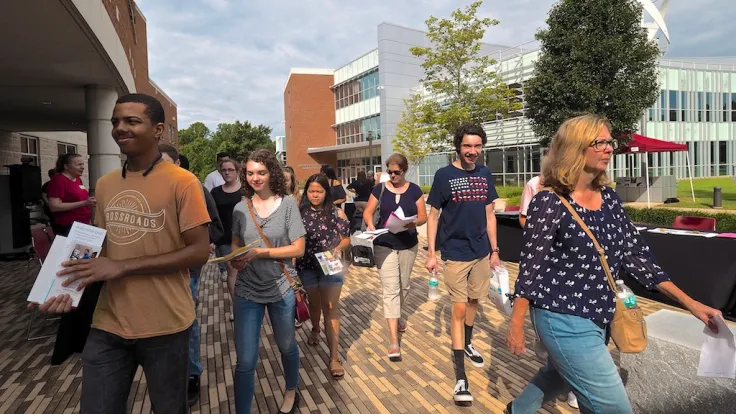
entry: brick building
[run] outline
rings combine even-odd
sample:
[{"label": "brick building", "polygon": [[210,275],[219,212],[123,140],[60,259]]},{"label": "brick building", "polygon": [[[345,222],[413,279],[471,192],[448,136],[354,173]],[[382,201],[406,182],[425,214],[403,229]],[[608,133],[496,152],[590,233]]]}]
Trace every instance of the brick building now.
[{"label": "brick building", "polygon": [[292,69],[287,80],[284,92],[285,133],[286,164],[294,168],[298,180],[303,181],[311,175],[319,171],[321,164],[328,164],[335,165],[336,161],[335,154],[309,154],[309,148],[335,145],[336,134],[332,126],[335,122],[334,96],[330,88],[334,82],[333,70],[317,69]]},{"label": "brick building", "polygon": [[[47,170],[53,167],[58,156],[68,152],[75,152],[91,159],[83,180],[93,187],[98,176],[120,166],[120,155],[110,136],[110,103],[120,95],[133,92],[147,93],[158,98],[166,111],[166,130],[162,140],[178,145],[177,108],[175,102],[149,78],[146,19],[133,0],[73,0],[55,1],[29,0],[22,2],[4,2],[0,7],[0,38],[18,40],[0,45],[0,53],[4,61],[14,63],[0,69],[4,85],[0,87],[0,175],[8,174],[7,165],[20,163],[21,158],[30,157],[42,170],[45,182]],[[34,21],[39,33],[31,36],[20,27],[27,21]]]}]

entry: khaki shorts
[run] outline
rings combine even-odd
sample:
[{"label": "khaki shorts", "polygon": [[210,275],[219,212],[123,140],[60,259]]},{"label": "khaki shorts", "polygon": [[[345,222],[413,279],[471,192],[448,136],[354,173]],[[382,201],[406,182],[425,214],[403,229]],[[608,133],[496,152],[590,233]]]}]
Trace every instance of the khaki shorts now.
[{"label": "khaki shorts", "polygon": [[446,287],[453,303],[465,303],[472,299],[481,299],[485,297],[489,286],[491,268],[490,270],[489,254],[484,257],[470,261],[455,261],[447,260],[445,263],[445,268],[443,276]]}]

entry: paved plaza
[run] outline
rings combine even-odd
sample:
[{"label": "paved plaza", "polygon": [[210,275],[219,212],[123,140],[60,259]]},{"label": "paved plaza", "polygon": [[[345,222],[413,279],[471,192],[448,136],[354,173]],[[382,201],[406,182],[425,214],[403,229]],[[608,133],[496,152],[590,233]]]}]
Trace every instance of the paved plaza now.
[{"label": "paved plaza", "polygon": [[[301,360],[299,388],[302,396],[301,413],[410,413],[427,412],[450,413],[500,413],[508,402],[519,393],[542,363],[531,352],[520,359],[512,355],[505,346],[504,335],[507,325],[505,318],[488,302],[479,310],[473,343],[486,359],[486,365],[482,370],[466,364],[475,403],[469,408],[455,408],[451,396],[454,377],[450,354],[450,302],[441,283],[443,298],[438,304],[426,301],[428,273],[422,268],[426,253],[421,247],[415,266],[408,308],[409,330],[402,337],[402,363],[391,363],[386,357],[388,342],[382,309],[380,281],[376,269],[350,268],[341,297],[342,308],[340,350],[347,371],[343,380],[332,380],[328,367],[328,352],[323,332],[319,347],[307,346],[310,322],[297,331]],[[0,262],[0,363],[0,413],[79,413],[82,369],[78,354],[56,368],[49,365],[54,338],[26,341],[28,319],[33,313],[26,310],[27,279],[35,277],[37,266],[29,272],[26,261]],[[201,351],[205,370],[201,382],[201,398],[192,413],[234,413],[233,372],[236,357],[232,325],[228,318],[232,305],[214,266],[206,266],[200,290]],[[254,413],[276,413],[278,409],[284,387],[283,370],[271,329],[266,321],[262,332]],[[146,414],[151,412],[144,375],[139,369],[128,401],[129,413]],[[55,332],[56,323],[36,314],[36,333]],[[545,413],[575,413],[563,400],[543,407]],[[672,308],[644,299],[639,299],[647,314],[662,308]],[[514,278],[518,269],[515,264],[507,264]]]}]

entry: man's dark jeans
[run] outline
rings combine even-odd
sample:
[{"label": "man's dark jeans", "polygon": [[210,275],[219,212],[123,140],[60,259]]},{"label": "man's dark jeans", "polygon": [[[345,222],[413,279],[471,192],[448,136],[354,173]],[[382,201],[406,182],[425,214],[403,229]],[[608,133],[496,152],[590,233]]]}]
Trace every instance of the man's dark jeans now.
[{"label": "man's dark jeans", "polygon": [[133,379],[139,365],[143,367],[153,411],[157,414],[188,414],[187,394],[189,363],[189,330],[169,335],[140,339],[125,339],[113,334],[96,329],[91,329],[82,356],[83,365],[81,414],[126,414],[126,405]]}]

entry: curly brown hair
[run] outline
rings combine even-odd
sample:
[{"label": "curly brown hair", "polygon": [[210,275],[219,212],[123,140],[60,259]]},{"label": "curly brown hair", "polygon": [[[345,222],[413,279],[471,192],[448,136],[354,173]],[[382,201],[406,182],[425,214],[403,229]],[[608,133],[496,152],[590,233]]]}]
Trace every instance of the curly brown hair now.
[{"label": "curly brown hair", "polygon": [[254,195],[255,191],[250,185],[247,180],[247,162],[255,162],[263,164],[269,172],[269,187],[273,193],[281,197],[287,195],[286,191],[285,180],[282,168],[275,155],[272,151],[265,149],[259,149],[251,152],[246,159],[245,165],[241,170],[242,191],[245,196],[250,198]]}]

